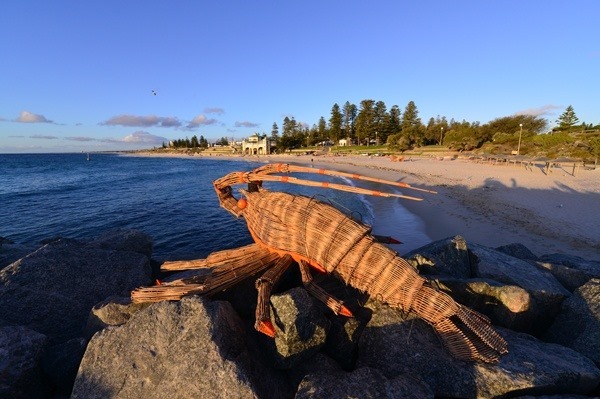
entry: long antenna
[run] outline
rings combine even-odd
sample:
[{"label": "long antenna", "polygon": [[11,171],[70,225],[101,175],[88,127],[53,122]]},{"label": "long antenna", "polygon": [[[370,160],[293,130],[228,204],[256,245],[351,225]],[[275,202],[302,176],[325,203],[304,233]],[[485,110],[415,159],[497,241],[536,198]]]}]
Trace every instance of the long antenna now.
[{"label": "long antenna", "polygon": [[269,164],[256,169],[253,173],[260,174],[287,173],[292,172],[297,172],[317,174],[340,177],[345,177],[353,179],[373,182],[395,186],[430,193],[437,194],[436,191],[414,187],[404,182],[397,182],[355,174],[325,169],[317,169],[313,168],[279,163],[274,164]]},{"label": "long antenna", "polygon": [[369,195],[387,197],[394,197],[417,201],[422,201],[422,198],[415,197],[398,194],[366,189],[352,186],[327,182],[322,182],[300,179],[290,176],[271,176],[273,175],[254,173],[252,172],[247,175],[250,181],[275,181],[288,183],[307,186],[327,188],[336,189],[336,190]]}]

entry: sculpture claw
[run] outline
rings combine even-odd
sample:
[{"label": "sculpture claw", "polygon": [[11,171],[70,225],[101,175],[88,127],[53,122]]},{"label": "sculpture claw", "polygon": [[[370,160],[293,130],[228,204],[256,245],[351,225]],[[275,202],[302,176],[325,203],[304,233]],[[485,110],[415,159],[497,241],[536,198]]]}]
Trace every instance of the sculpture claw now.
[{"label": "sculpture claw", "polygon": [[343,305],[340,307],[339,314],[347,317],[353,317],[353,316],[352,312],[345,306]]},{"label": "sculpture claw", "polygon": [[275,336],[275,329],[273,325],[270,320],[263,320],[259,322],[258,322],[255,327],[257,331],[258,331],[272,338],[276,337]]}]

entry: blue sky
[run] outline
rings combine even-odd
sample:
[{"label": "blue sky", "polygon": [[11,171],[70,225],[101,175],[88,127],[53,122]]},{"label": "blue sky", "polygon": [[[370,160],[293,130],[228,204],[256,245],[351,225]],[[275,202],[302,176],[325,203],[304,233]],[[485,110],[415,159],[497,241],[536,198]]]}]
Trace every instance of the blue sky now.
[{"label": "blue sky", "polygon": [[203,135],[208,140],[223,137],[243,138],[255,132],[270,133],[274,121],[280,128],[285,115],[312,127],[322,115],[328,121],[333,104],[358,103],[363,99],[382,100],[389,107],[396,104],[403,110],[409,101],[414,101],[424,122],[435,116],[485,123],[499,117],[525,113],[543,116],[553,123],[569,104],[582,122],[600,124],[600,1],[400,1],[309,0],[301,1],[111,1],[55,1],[7,0],[0,7],[0,153],[120,150],[158,146],[165,140]]}]

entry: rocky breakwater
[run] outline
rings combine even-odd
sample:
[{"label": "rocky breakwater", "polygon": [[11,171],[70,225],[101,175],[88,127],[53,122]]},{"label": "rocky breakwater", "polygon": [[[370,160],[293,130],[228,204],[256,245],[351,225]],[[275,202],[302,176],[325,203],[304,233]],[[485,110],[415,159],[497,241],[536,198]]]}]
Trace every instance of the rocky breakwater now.
[{"label": "rocky breakwater", "polygon": [[[98,303],[113,295],[128,295],[131,289],[151,282],[152,273],[150,261],[152,250],[152,238],[140,232],[122,230],[109,232],[90,240],[55,239],[10,264],[0,264],[0,361],[0,398],[14,398],[51,397],[57,395],[69,395],[81,360],[88,344],[85,329],[91,309]],[[10,259],[16,253],[23,252],[23,245],[4,243],[0,249],[1,259]]]},{"label": "rocky breakwater", "polygon": [[[321,286],[342,299],[353,312],[354,318],[335,317],[327,308],[306,293],[295,270],[290,270],[270,301],[277,336],[273,340],[253,330],[256,295],[253,278],[213,298],[187,297],[180,301],[140,305],[131,304],[127,290],[150,281],[148,254],[115,248],[119,235],[113,235],[113,239],[97,239],[94,244],[66,241],[47,244],[58,252],[52,256],[40,249],[0,271],[1,318],[0,353],[6,360],[0,361],[0,395],[34,393],[40,397],[58,392],[76,398],[201,398],[408,398],[578,397],[599,395],[600,373],[600,264],[578,258],[556,255],[536,256],[519,244],[494,249],[467,242],[458,236],[435,242],[405,255],[415,267],[458,301],[488,315],[509,344],[509,352],[496,364],[467,363],[451,358],[430,326],[410,315],[403,314],[324,275],[314,275]],[[38,265],[51,264],[41,259],[72,259],[55,279],[60,280],[65,272],[73,275],[69,289],[53,286],[47,274],[33,274],[27,283],[17,277],[30,258],[39,257]],[[94,256],[112,261],[113,267],[108,272],[91,261],[88,253],[78,260],[61,255],[67,247],[111,252],[112,256]],[[34,308],[54,308],[53,298],[61,298],[61,309],[68,298],[77,303],[68,308],[69,316],[60,318],[63,329],[42,319],[61,312]],[[30,302],[10,285],[48,293],[38,302]],[[110,289],[97,289],[92,286],[122,276],[128,275],[127,282],[113,282]],[[22,307],[11,311],[3,304],[9,296]],[[117,257],[130,256],[127,267],[114,267]],[[184,276],[181,272],[162,278],[175,279]]]}]

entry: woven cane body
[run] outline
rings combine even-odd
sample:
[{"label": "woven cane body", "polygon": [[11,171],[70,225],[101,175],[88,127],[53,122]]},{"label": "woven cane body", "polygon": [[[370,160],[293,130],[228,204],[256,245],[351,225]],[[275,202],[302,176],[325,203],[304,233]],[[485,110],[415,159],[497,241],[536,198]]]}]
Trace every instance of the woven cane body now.
[{"label": "woven cane body", "polygon": [[[370,227],[358,222],[329,204],[312,198],[280,192],[272,192],[261,187],[263,181],[277,181],[319,187],[326,187],[355,193],[420,200],[403,194],[372,191],[351,186],[296,179],[287,175],[278,177],[272,174],[298,172],[338,176],[383,183],[430,193],[435,191],[415,188],[400,182],[386,182],[376,179],[339,172],[279,164],[269,164],[250,172],[231,173],[213,182],[221,206],[236,217],[243,217],[256,244],[241,248],[215,253],[203,260],[166,262],[160,268],[166,271],[196,269],[204,269],[209,271],[196,277],[180,279],[152,287],[142,287],[132,291],[132,299],[136,302],[180,299],[184,295],[196,294],[209,296],[233,286],[245,278],[263,273],[256,281],[258,296],[255,329],[273,337],[277,330],[270,320],[269,296],[278,279],[295,260],[300,268],[303,283],[307,291],[323,302],[336,314],[351,317],[351,312],[343,304],[315,284],[310,275],[309,266],[334,275],[346,283],[397,309],[415,314],[433,327],[450,353],[458,359],[495,362],[507,351],[507,343],[495,330],[486,317],[455,302],[451,297],[435,288],[404,259],[373,236]],[[241,190],[243,197],[239,200],[233,196],[232,184],[249,184],[248,190]]]}]

